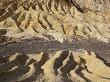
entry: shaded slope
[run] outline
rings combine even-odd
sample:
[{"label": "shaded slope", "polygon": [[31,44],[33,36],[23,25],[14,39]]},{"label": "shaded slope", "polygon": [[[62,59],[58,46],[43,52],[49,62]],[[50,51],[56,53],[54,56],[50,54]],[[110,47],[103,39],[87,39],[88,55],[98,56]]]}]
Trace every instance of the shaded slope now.
[{"label": "shaded slope", "polygon": [[31,55],[28,56],[28,55],[17,53],[14,55],[7,57],[4,56],[4,59],[8,60],[6,61],[5,62],[0,64],[0,76],[0,81],[7,82],[13,81],[16,82],[36,82],[34,81],[41,82],[77,82],[109,82],[110,80],[110,67],[107,66],[102,60],[98,59],[97,54],[96,56],[94,52],[88,52],[85,50],[80,49],[73,52],[69,50],[62,50],[58,51],[50,58],[49,59],[49,54],[45,52],[41,52],[41,54]]}]

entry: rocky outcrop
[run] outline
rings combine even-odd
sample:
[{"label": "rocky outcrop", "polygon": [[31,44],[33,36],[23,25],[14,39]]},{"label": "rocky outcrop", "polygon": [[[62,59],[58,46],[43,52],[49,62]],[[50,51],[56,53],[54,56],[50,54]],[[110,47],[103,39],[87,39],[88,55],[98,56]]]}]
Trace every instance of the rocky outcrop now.
[{"label": "rocky outcrop", "polygon": [[82,0],[84,1],[78,0],[66,0],[68,1],[62,0],[31,0],[33,1],[27,0],[28,1],[22,0],[10,0],[8,1],[1,1],[1,6],[0,13],[1,11],[0,18],[0,28],[7,29],[7,31],[6,36],[8,37],[21,38],[19,39],[26,38],[30,38],[34,36],[36,37],[43,38],[47,40],[57,40],[61,42],[65,41],[71,41],[75,38],[79,40],[82,37],[87,39],[90,38],[94,38],[100,41],[102,41],[108,43],[110,38],[109,23],[110,18],[109,11],[110,10],[109,3],[110,3],[109,0]]},{"label": "rocky outcrop", "polygon": [[[110,34],[110,23],[109,25],[110,19],[110,0],[0,0],[0,55],[8,55],[6,56],[0,56],[0,82],[110,82],[110,67],[109,63],[102,58],[109,60],[109,46]],[[102,43],[98,44],[97,42],[93,41],[93,43],[85,42],[88,39],[101,41],[107,43]],[[88,50],[96,50],[103,58],[91,51],[87,51],[79,48],[84,48]],[[65,50],[59,50],[64,49],[70,47],[72,50],[67,49]],[[35,49],[37,51],[36,54],[30,54],[35,53]],[[12,43],[9,46],[8,43]],[[75,49],[79,49],[73,52]],[[13,53],[15,55],[9,55]],[[37,52],[41,52],[40,54]]]},{"label": "rocky outcrop", "polygon": [[[62,50],[58,51],[50,58],[49,57],[50,55],[46,52],[41,52],[41,54],[33,55],[27,55],[18,53],[14,55],[10,56],[3,57],[5,58],[3,59],[8,60],[0,64],[0,81],[7,82],[13,81],[16,82],[36,82],[34,81],[41,82],[109,82],[110,80],[110,67],[100,59],[98,55],[97,55],[93,52],[88,51],[81,49],[75,51],[71,51],[67,49],[66,50]],[[2,62],[2,60],[0,61]]]}]

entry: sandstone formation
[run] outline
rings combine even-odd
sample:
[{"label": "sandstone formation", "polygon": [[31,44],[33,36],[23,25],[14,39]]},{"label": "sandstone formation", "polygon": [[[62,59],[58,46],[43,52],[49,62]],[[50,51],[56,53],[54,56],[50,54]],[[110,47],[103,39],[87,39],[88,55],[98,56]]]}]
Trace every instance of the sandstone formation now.
[{"label": "sandstone formation", "polygon": [[0,0],[0,82],[110,82],[110,26],[110,0]]},{"label": "sandstone formation", "polygon": [[57,40],[61,42],[67,41],[71,41],[70,42],[75,38],[79,40],[81,39],[81,37],[86,39],[91,38],[98,39],[96,40],[102,41],[107,43],[109,42],[110,34],[109,26],[110,14],[109,16],[110,7],[109,5],[110,1],[108,0],[64,0],[2,0],[4,1],[0,1],[0,29],[6,30],[8,32],[4,35],[7,37],[23,39],[35,37],[43,38],[47,40]]}]

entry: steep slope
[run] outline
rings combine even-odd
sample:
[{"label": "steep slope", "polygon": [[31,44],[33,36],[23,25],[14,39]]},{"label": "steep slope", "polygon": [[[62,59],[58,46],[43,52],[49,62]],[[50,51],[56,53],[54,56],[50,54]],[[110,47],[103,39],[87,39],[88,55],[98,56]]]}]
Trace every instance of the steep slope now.
[{"label": "steep slope", "polygon": [[47,40],[57,40],[61,42],[65,41],[71,41],[75,38],[79,40],[82,37],[87,39],[88,38],[94,38],[100,41],[107,42],[108,44],[110,36],[109,22],[110,18],[109,11],[110,10],[109,3],[110,3],[109,0],[82,0],[84,1],[78,0],[8,0],[10,1],[5,1],[1,2],[0,17],[0,29],[6,30],[7,32],[5,36],[9,37],[14,38],[24,39],[34,37],[32,36],[43,38]]}]

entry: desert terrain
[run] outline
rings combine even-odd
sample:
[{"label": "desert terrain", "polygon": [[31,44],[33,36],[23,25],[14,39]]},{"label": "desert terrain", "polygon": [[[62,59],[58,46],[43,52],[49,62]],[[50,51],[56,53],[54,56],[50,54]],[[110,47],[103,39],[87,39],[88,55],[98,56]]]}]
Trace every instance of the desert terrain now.
[{"label": "desert terrain", "polygon": [[0,0],[0,82],[110,82],[110,0]]}]

